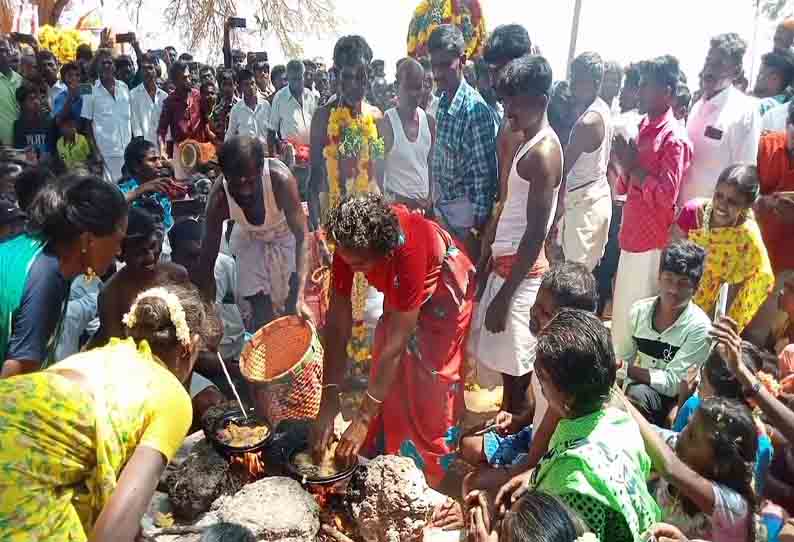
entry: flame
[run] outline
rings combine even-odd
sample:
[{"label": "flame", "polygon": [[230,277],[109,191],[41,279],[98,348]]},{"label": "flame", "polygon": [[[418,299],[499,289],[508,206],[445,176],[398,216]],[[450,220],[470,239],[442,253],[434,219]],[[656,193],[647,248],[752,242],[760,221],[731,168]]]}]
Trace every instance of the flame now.
[{"label": "flame", "polygon": [[248,475],[249,479],[253,480],[257,480],[264,477],[266,473],[266,466],[259,453],[247,452],[243,454],[230,457],[230,466],[238,468]]},{"label": "flame", "polygon": [[344,501],[345,499],[345,492],[334,485],[328,486],[316,486],[311,489],[311,492],[321,509],[321,522],[332,527],[342,534],[351,539],[356,531],[352,521],[345,509]]}]

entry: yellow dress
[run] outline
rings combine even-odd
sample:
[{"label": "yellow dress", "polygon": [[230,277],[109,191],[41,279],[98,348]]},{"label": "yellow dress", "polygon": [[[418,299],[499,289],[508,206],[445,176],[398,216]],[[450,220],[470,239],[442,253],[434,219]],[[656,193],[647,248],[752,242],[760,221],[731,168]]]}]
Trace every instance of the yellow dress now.
[{"label": "yellow dress", "polygon": [[[138,445],[143,445],[158,450],[170,461],[185,437],[192,420],[191,400],[181,383],[151,352],[146,342],[112,339],[108,346],[72,356],[45,371],[0,381],[0,524],[0,540],[5,542],[62,541],[86,541],[99,514],[110,499],[122,470]],[[61,369],[79,372],[90,384],[93,395],[71,380],[55,372]]]},{"label": "yellow dress", "polygon": [[775,276],[758,226],[751,214],[741,225],[730,227],[709,227],[711,212],[711,201],[703,201],[698,214],[699,227],[689,231],[688,238],[706,250],[706,259],[704,273],[698,290],[693,301],[708,314],[713,314],[721,285],[727,283],[734,286],[738,286],[738,290],[728,310],[728,315],[738,323],[740,333],[750,322],[766,300],[775,283]]}]

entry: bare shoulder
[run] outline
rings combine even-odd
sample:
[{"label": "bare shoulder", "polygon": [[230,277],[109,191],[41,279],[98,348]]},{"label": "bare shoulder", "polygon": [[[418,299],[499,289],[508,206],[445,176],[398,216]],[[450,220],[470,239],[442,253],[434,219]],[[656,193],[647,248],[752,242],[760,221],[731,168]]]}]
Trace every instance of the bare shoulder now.
[{"label": "bare shoulder", "polygon": [[603,128],[604,121],[601,115],[594,111],[587,111],[582,117],[577,124],[577,128],[592,129]]},{"label": "bare shoulder", "polygon": [[280,160],[276,158],[268,158],[268,163],[271,180],[275,183],[282,184],[289,183],[293,178],[291,170]]},{"label": "bare shoulder", "polygon": [[158,265],[158,279],[166,281],[168,283],[180,284],[190,281],[189,275],[186,269],[181,265],[171,262],[165,262]]},{"label": "bare shoulder", "polygon": [[518,171],[522,178],[536,180],[548,179],[553,181],[553,186],[560,182],[563,160],[559,144],[553,136],[546,136],[529,150],[520,161],[518,165]]}]

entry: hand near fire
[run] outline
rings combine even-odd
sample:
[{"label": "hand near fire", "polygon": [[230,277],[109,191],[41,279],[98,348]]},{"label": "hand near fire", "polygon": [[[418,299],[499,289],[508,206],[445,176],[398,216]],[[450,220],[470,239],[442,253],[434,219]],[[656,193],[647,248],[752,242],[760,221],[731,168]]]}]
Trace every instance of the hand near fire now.
[{"label": "hand near fire", "polygon": [[311,429],[310,440],[312,455],[315,462],[319,464],[326,455],[328,450],[333,442],[337,439],[334,429],[334,421],[340,410],[339,395],[333,387],[324,388],[319,414],[314,424]]},{"label": "hand near fire", "polygon": [[370,421],[360,414],[355,416],[352,422],[345,431],[342,436],[336,451],[336,458],[339,463],[349,467],[355,464],[360,450],[363,445],[368,433]]}]

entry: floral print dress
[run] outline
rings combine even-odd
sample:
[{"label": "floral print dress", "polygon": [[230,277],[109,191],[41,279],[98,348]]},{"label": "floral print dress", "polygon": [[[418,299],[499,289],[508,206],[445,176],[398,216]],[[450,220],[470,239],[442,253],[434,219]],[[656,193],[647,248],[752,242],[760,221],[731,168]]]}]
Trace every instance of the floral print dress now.
[{"label": "floral print dress", "polygon": [[710,227],[711,200],[698,199],[688,202],[679,216],[678,225],[690,240],[706,250],[705,270],[693,301],[708,314],[714,313],[720,287],[726,283],[736,288],[736,294],[728,310],[728,315],[738,323],[740,333],[750,322],[766,300],[775,283],[774,273],[758,226],[751,212],[741,224],[731,227]]}]

